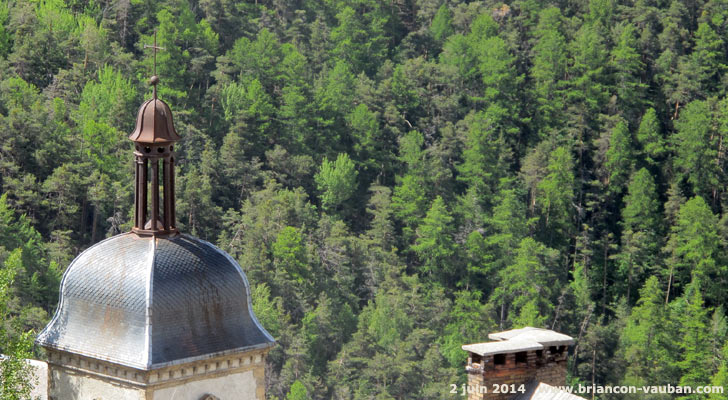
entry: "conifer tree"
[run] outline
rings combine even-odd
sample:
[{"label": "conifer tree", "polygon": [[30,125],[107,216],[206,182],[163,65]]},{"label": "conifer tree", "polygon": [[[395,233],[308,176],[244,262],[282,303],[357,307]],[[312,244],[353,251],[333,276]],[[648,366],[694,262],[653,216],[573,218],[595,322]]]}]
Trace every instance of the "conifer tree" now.
[{"label": "conifer tree", "polygon": [[627,300],[631,302],[630,295],[633,282],[641,282],[644,274],[650,270],[655,268],[660,245],[661,219],[659,213],[659,205],[655,183],[650,173],[643,167],[632,176],[628,189],[628,193],[625,197],[622,212],[622,244],[619,256],[620,267],[623,275],[627,276]]},{"label": "conifer tree", "polygon": [[[724,387],[728,384],[728,344],[725,344],[722,349],[721,354],[721,359],[718,370],[716,371],[711,380],[711,385],[715,386]],[[724,394],[718,393],[712,393],[709,397],[710,400],[719,400],[725,398]]]},{"label": "conifer tree", "polygon": [[664,139],[662,135],[655,108],[649,107],[642,117],[636,136],[637,141],[640,145],[646,162],[651,166],[655,166],[666,154],[667,150]]},{"label": "conifer tree", "polygon": [[696,69],[697,76],[701,85],[701,92],[711,93],[716,86],[716,81],[720,80],[723,74],[726,70],[725,57],[722,50],[724,47],[724,41],[713,29],[708,23],[703,22],[698,25],[698,29],[695,33],[695,48],[691,54],[691,63]]},{"label": "conifer tree", "polygon": [[357,185],[356,178],[358,173],[353,162],[346,153],[341,153],[335,161],[329,161],[326,157],[322,162],[319,172],[315,175],[315,180],[321,193],[320,197],[322,206],[325,210],[335,210],[341,207],[354,193]]},{"label": "conifer tree", "polygon": [[432,23],[430,29],[433,36],[437,41],[443,41],[449,37],[450,35],[454,33],[452,25],[452,14],[447,5],[448,4],[442,4],[433,18]]},{"label": "conifer tree", "polygon": [[609,147],[605,154],[606,158],[605,165],[608,175],[608,184],[612,192],[620,193],[626,183],[634,165],[632,143],[632,137],[625,122],[621,121],[612,129],[609,141]]},{"label": "conifer tree", "polygon": [[549,301],[555,293],[558,293],[558,274],[555,270],[557,263],[558,252],[545,246],[531,238],[525,237],[519,244],[513,263],[501,271],[500,275],[501,285],[494,291],[492,298],[500,309],[501,327],[505,323],[504,319],[507,311],[508,326],[519,327],[527,326],[544,327],[551,314],[554,305]]},{"label": "conifer tree", "polygon": [[502,269],[511,262],[519,243],[528,234],[528,222],[526,216],[526,209],[525,204],[522,200],[518,189],[512,189],[503,187],[499,193],[497,200],[500,202],[494,206],[492,215],[486,219],[486,223],[489,229],[490,234],[486,236],[485,241],[489,255],[493,258],[491,269],[497,271]]},{"label": "conifer tree", "polygon": [[[33,331],[26,331],[22,325],[23,321],[19,318],[13,316],[11,302],[16,301],[13,297],[13,282],[22,266],[22,250],[19,248],[12,252],[0,267],[0,318],[3,322],[0,326],[0,337],[2,341],[0,347],[0,352],[7,357],[0,361],[0,395],[3,399],[18,400],[29,398],[32,387],[37,383],[31,367],[25,360],[31,357]],[[13,331],[20,331],[14,335]]]},{"label": "conifer tree", "polygon": [[532,75],[534,82],[534,97],[537,105],[538,123],[538,129],[545,131],[558,127],[559,121],[558,117],[563,107],[563,99],[560,95],[567,65],[566,40],[561,32],[562,16],[560,10],[554,6],[545,9],[540,13],[538,26],[535,30],[537,41],[533,49],[534,54],[533,61]]},{"label": "conifer tree", "polygon": [[572,78],[564,83],[566,87],[564,92],[565,112],[565,123],[569,137],[576,141],[582,153],[588,146],[589,138],[597,126],[595,122],[604,105],[609,97],[608,72],[607,66],[608,54],[605,37],[599,32],[599,28],[589,24],[583,24],[568,48],[570,56],[567,67],[567,74]]},{"label": "conifer tree", "polygon": [[556,233],[556,235],[550,235],[549,243],[562,246],[572,229],[571,217],[573,212],[572,201],[574,193],[574,184],[573,159],[568,149],[564,147],[558,147],[550,154],[546,168],[546,175],[537,185],[539,195],[536,201],[540,208],[540,213],[543,219],[544,227]]},{"label": "conifer tree", "polygon": [[668,298],[674,298],[673,293],[680,293],[692,279],[700,279],[706,295],[706,300],[715,304],[719,304],[725,296],[717,283],[721,281],[725,273],[724,268],[719,264],[721,240],[718,234],[718,220],[702,197],[696,196],[681,206],[675,224],[672,229],[665,249],[670,256],[667,260],[668,268],[665,272],[668,277]]},{"label": "conifer tree", "polygon": [[[709,338],[708,319],[708,312],[704,307],[703,298],[700,291],[700,277],[694,276],[693,281],[688,285],[682,298],[676,300],[678,303],[676,308],[679,313],[678,320],[681,338],[677,345],[681,351],[681,358],[676,364],[681,371],[680,385],[695,387],[707,385],[710,380],[712,370],[710,360],[710,349],[705,345]],[[702,395],[696,394],[682,397],[686,399],[701,399]]]},{"label": "conifer tree", "polygon": [[657,384],[672,375],[669,363],[664,362],[672,359],[671,351],[673,351],[671,333],[666,322],[669,317],[666,311],[664,296],[664,290],[657,277],[651,275],[640,292],[640,298],[628,318],[620,340],[620,344],[624,357],[629,361],[624,376],[625,384],[636,385],[643,385]]},{"label": "conifer tree", "polygon": [[476,290],[456,291],[454,303],[449,318],[451,322],[444,328],[441,349],[443,355],[453,368],[461,368],[462,360],[468,355],[461,349],[462,343],[474,343],[482,340],[483,332],[488,332],[495,328],[494,322],[491,318],[493,311],[488,305],[483,305],[480,301],[482,294]]},{"label": "conifer tree", "polygon": [[467,136],[463,153],[463,162],[458,167],[460,174],[458,178],[468,184],[483,199],[485,204],[489,196],[497,191],[497,187],[509,164],[509,150],[506,141],[509,135],[508,123],[504,121],[502,116],[494,113],[494,107],[489,107],[486,112],[469,114],[463,122],[468,126]]},{"label": "conifer tree", "polygon": [[343,7],[336,16],[338,24],[331,32],[331,39],[335,46],[332,50],[333,55],[348,62],[356,73],[363,72],[371,74],[375,73],[375,68],[383,61],[387,54],[385,30],[389,17],[384,11],[382,6],[372,1],[356,2],[356,9],[349,6]]},{"label": "conifer tree", "polygon": [[425,164],[426,154],[423,150],[424,138],[420,132],[412,131],[400,139],[399,148],[400,160],[407,165],[407,171],[403,177],[399,178],[392,195],[392,206],[396,217],[404,224],[403,235],[407,241],[413,238],[415,228],[425,213],[429,201],[427,195],[427,176],[425,172]]},{"label": "conifer tree", "polygon": [[615,87],[617,99],[621,106],[621,109],[625,110],[626,117],[630,120],[635,117],[634,111],[639,110],[644,101],[644,92],[647,86],[642,80],[641,73],[644,67],[639,54],[636,48],[637,44],[634,25],[628,23],[618,27],[619,36],[611,55],[611,65],[614,71]]},{"label": "conifer tree", "polygon": [[678,177],[684,179],[692,186],[694,193],[709,199],[713,198],[718,180],[718,174],[716,162],[717,148],[711,126],[711,114],[707,102],[696,100],[687,105],[676,122],[677,131],[673,137],[672,142],[675,149],[675,156],[674,163],[678,171]]},{"label": "conifer tree", "polygon": [[446,207],[442,198],[437,195],[417,231],[417,237],[412,249],[418,256],[423,264],[423,273],[436,276],[442,283],[449,284],[457,272],[456,268],[457,264],[455,258],[457,248],[453,238],[454,233],[452,224],[453,219]]},{"label": "conifer tree", "polygon": [[305,400],[310,398],[307,390],[304,384],[300,380],[296,380],[291,386],[290,390],[286,397],[286,400]]}]

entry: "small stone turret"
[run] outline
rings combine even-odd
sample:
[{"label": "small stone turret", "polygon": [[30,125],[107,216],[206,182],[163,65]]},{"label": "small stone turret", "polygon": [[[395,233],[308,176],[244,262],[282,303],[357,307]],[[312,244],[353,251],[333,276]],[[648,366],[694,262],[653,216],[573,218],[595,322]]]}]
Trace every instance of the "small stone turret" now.
[{"label": "small stone turret", "polygon": [[[522,385],[528,391],[532,391],[539,383],[554,386],[565,386],[568,347],[575,343],[572,337],[551,330],[528,327],[489,334],[491,342],[463,345],[462,349],[468,352],[468,359],[466,369],[468,373],[469,400],[501,400],[512,399],[523,393],[517,391]],[[493,390],[496,386],[508,390]]]}]

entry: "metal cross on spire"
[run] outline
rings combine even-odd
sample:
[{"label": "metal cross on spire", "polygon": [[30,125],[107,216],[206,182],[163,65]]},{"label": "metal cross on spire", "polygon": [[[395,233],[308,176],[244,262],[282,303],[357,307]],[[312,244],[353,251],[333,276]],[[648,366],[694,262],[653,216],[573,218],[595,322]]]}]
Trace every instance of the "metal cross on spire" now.
[{"label": "metal cross on spire", "polygon": [[155,28],[154,33],[154,41],[153,45],[149,45],[145,44],[143,49],[151,48],[153,52],[153,75],[150,79],[150,83],[153,87],[153,95],[156,100],[157,96],[157,84],[159,80],[156,73],[156,55],[159,50],[165,50],[165,48],[157,46],[157,31]]}]

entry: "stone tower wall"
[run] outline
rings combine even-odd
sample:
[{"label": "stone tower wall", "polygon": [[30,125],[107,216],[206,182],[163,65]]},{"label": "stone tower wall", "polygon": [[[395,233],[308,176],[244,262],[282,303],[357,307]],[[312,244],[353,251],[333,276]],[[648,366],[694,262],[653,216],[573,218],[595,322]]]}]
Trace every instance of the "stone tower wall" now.
[{"label": "stone tower wall", "polygon": [[267,350],[255,350],[230,355],[195,361],[148,371],[138,370],[61,351],[49,351],[48,375],[49,381],[49,400],[201,400],[207,395],[212,395],[214,399],[225,400],[265,400],[265,361]]},{"label": "stone tower wall", "polygon": [[[472,353],[468,363],[468,400],[504,400],[509,399],[520,393],[512,390],[518,390],[521,384],[525,385],[532,381],[542,382],[554,386],[564,386],[566,381],[567,351],[565,345],[558,348],[548,348],[542,351],[531,351],[520,353],[517,358],[517,353],[512,353],[501,355],[488,355],[479,360],[473,360]],[[503,388],[508,389],[500,393],[495,392]]]}]

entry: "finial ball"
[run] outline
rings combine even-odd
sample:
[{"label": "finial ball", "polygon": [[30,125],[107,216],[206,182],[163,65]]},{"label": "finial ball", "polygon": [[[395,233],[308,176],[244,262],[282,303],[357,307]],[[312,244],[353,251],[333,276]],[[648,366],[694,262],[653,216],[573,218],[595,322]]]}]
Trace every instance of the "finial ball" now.
[{"label": "finial ball", "polygon": [[159,80],[158,76],[154,75],[149,80],[149,84],[153,86],[156,86],[158,84]]}]

